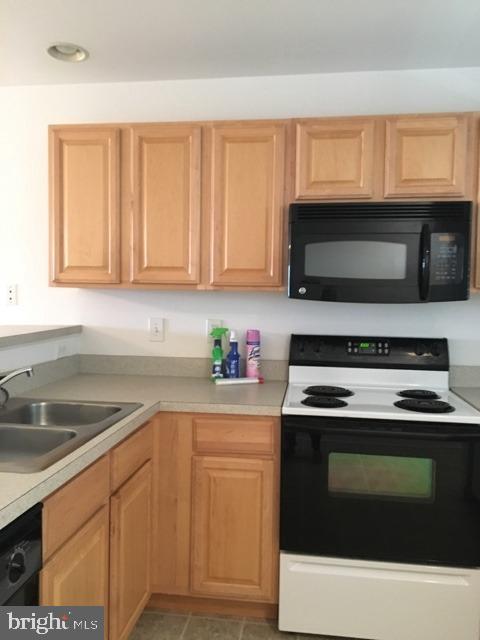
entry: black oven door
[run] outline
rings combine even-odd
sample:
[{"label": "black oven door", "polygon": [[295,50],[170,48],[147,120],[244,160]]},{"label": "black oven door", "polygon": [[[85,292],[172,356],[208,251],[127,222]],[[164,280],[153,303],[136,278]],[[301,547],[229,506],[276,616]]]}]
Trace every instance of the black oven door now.
[{"label": "black oven door", "polygon": [[281,549],[287,552],[357,559],[453,566],[480,567],[480,429],[458,425],[439,425],[435,424],[285,416],[282,420],[281,507]]},{"label": "black oven door", "polygon": [[290,220],[289,296],[293,298],[345,302],[404,303],[468,299],[469,231],[469,203],[458,203],[460,211],[454,215],[429,214],[428,204],[445,205],[445,203],[426,203],[418,210],[412,205],[375,203],[367,206],[363,203],[327,205],[319,205],[308,215],[310,204],[296,204],[291,207]]}]

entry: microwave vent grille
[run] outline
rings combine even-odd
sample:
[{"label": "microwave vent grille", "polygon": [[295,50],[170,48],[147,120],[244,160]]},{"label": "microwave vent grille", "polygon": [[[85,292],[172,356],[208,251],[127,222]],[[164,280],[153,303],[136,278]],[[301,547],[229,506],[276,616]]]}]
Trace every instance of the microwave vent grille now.
[{"label": "microwave vent grille", "polygon": [[362,202],[336,203],[295,203],[290,206],[290,221],[306,221],[326,217],[386,217],[390,218],[399,216],[404,217],[449,216],[469,213],[472,204],[466,201],[453,201],[431,202],[384,202],[366,203]]}]

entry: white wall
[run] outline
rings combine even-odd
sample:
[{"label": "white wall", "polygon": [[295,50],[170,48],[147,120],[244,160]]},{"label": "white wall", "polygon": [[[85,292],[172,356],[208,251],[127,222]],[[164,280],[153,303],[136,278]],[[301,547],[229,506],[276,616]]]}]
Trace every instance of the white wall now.
[{"label": "white wall", "polygon": [[[287,300],[285,295],[271,294],[98,291],[48,288],[47,125],[51,123],[276,117],[440,111],[480,110],[480,68],[452,70],[355,73],[234,79],[0,88],[0,322],[5,324],[26,323],[50,324],[81,323],[86,325],[82,340],[82,351],[89,353],[200,356],[209,354],[204,328],[206,318],[222,318],[226,324],[242,331],[249,327],[259,327],[263,333],[264,357],[277,359],[286,358],[289,333],[293,332],[448,336],[451,340],[452,361],[457,364],[480,364],[480,295],[467,302],[425,305],[350,305]],[[146,334],[148,316],[167,317],[167,340],[163,343],[149,343]],[[6,307],[4,290],[8,283],[19,283],[19,304],[15,307]]]},{"label": "white wall", "polygon": [[81,335],[74,334],[46,340],[8,347],[0,348],[0,376],[4,373],[21,367],[30,366],[78,354],[81,348]]}]

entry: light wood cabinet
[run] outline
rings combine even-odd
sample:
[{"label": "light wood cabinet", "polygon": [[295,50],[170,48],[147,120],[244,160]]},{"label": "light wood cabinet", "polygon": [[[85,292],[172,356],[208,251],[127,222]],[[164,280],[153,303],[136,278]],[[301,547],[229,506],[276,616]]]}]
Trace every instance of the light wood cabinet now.
[{"label": "light wood cabinet", "polygon": [[254,287],[259,286],[280,286],[282,282],[283,216],[285,185],[286,126],[284,122],[265,123],[244,122],[235,124],[214,124],[212,132],[211,202],[210,241],[210,285]]},{"label": "light wood cabinet", "polygon": [[50,222],[51,244],[51,280],[58,283],[102,283],[109,284],[120,282],[120,218],[119,185],[119,129],[115,127],[51,127],[50,132],[50,202],[51,218]]},{"label": "light wood cabinet", "polygon": [[201,155],[201,126],[159,124],[147,126],[135,126],[131,128],[133,197],[132,215],[131,282],[138,283],[188,284],[200,282]]},{"label": "light wood cabinet", "polygon": [[43,561],[47,559],[69,539],[104,504],[108,502],[110,494],[110,463],[108,455],[102,457],[63,486],[44,501],[42,517],[43,522],[42,543]]},{"label": "light wood cabinet", "polygon": [[233,597],[272,601],[274,597],[272,545],[274,537],[273,528],[273,500],[274,464],[272,460],[245,458],[199,456],[193,458],[193,485],[192,562],[192,592],[217,597]]},{"label": "light wood cabinet", "polygon": [[374,162],[377,121],[373,118],[344,118],[326,119],[302,120],[296,122],[296,154],[295,177],[295,199],[317,199],[370,198],[374,197],[374,183],[375,179]]},{"label": "light wood cabinet", "polygon": [[278,468],[279,460],[278,449],[279,427],[277,418],[203,414],[160,414],[158,428],[155,433],[154,516],[153,593],[259,603],[277,603],[278,559],[278,499],[279,491]]},{"label": "light wood cabinet", "polygon": [[155,463],[153,476],[154,480],[153,495],[153,537],[155,541],[152,566],[152,592],[176,595],[190,595],[190,543],[191,521],[191,469],[192,447],[192,418],[191,414],[175,413],[161,413],[158,419],[159,425],[154,434],[154,457]]},{"label": "light wood cabinet", "polygon": [[470,180],[467,176],[468,132],[469,117],[465,115],[447,115],[443,116],[400,116],[386,119],[385,185],[385,197],[430,197],[449,196],[461,198],[466,196]]},{"label": "light wood cabinet", "polygon": [[104,127],[50,127],[51,258],[52,266],[51,283],[57,285],[99,286],[105,284],[127,288],[236,289],[280,289],[283,282],[283,255],[287,123],[282,121],[217,123],[166,123]]},{"label": "light wood cabinet", "polygon": [[45,500],[43,514],[43,553],[44,567],[41,573],[40,602],[45,606],[96,605],[105,607],[105,629],[110,631],[109,640],[122,640],[127,638],[150,596],[152,516],[152,441],[154,421],[153,419]]},{"label": "light wood cabinet", "polygon": [[110,580],[110,637],[115,640],[123,640],[127,638],[144,608],[150,596],[151,530],[151,462],[147,463],[133,475],[111,498]]},{"label": "light wood cabinet", "polygon": [[[107,612],[109,584],[109,510],[107,505],[101,508],[85,525],[70,538],[68,542],[49,559],[42,569],[40,577],[40,604],[51,606],[104,606],[106,618]],[[104,627],[107,628],[107,620]]]}]

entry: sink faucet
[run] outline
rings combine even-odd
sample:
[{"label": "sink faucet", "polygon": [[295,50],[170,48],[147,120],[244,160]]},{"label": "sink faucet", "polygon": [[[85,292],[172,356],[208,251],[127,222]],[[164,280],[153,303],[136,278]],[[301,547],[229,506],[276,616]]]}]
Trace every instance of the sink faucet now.
[{"label": "sink faucet", "polygon": [[0,379],[0,393],[1,391],[0,400],[0,408],[4,407],[8,401],[9,397],[9,392],[4,387],[5,384],[14,378],[20,375],[25,374],[29,377],[33,377],[34,372],[32,367],[28,367],[19,369],[12,372],[6,376]]}]

